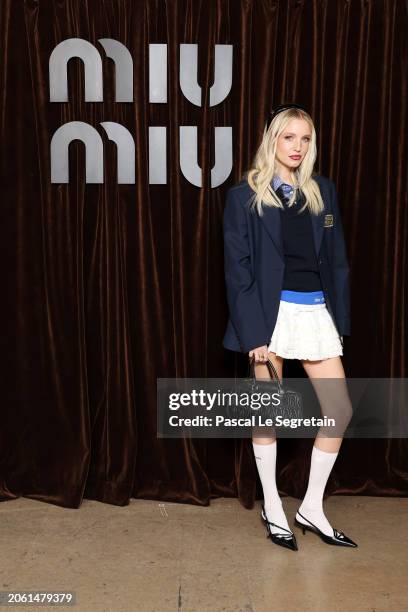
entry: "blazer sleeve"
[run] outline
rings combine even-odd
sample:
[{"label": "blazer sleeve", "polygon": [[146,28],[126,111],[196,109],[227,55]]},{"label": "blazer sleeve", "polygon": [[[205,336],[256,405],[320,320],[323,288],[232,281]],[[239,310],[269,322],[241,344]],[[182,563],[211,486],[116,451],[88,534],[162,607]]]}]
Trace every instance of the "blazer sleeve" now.
[{"label": "blazer sleeve", "polygon": [[341,217],[337,197],[337,192],[335,184],[331,180],[331,199],[332,203],[334,220],[333,229],[334,242],[333,247],[333,271],[335,295],[336,302],[335,307],[340,334],[350,336],[351,334],[350,307],[350,280],[349,267]]},{"label": "blazer sleeve", "polygon": [[227,192],[226,205],[224,211],[223,225],[224,239],[224,268],[230,319],[237,335],[242,352],[247,352],[261,346],[269,344],[268,331],[262,306],[260,301],[257,283],[251,271],[251,255],[249,242],[247,221],[244,207],[238,197],[237,190],[233,188]]}]

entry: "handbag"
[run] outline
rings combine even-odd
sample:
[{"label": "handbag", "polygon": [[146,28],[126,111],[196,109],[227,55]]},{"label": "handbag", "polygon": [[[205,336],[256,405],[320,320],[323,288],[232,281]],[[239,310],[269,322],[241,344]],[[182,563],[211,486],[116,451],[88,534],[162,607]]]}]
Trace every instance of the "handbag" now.
[{"label": "handbag", "polygon": [[[249,418],[256,413],[260,414],[265,418],[272,418],[274,421],[278,415],[285,419],[297,418],[301,418],[303,411],[302,397],[300,393],[283,385],[272,362],[268,359],[266,363],[270,376],[269,380],[255,378],[255,359],[251,358],[249,365],[247,378],[236,379],[234,387],[231,392],[249,400],[242,405],[240,402],[230,403],[227,409],[228,418]],[[260,394],[268,394],[272,401],[259,405]]]}]

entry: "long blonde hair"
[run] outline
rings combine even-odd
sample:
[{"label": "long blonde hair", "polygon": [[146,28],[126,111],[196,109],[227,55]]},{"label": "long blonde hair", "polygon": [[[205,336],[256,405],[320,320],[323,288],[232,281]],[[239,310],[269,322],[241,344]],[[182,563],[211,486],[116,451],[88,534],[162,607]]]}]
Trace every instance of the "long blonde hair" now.
[{"label": "long blonde hair", "polygon": [[261,144],[256,152],[252,166],[244,175],[251,189],[255,192],[252,198],[251,206],[256,209],[259,215],[263,215],[263,206],[283,208],[281,201],[273,189],[272,180],[275,173],[275,160],[277,140],[284,130],[289,121],[294,118],[306,120],[310,126],[312,135],[308,150],[300,166],[291,173],[294,186],[293,194],[288,202],[288,206],[292,206],[298,197],[303,193],[306,201],[301,211],[308,207],[310,212],[317,215],[324,210],[324,206],[318,184],[312,179],[313,169],[317,154],[316,143],[316,134],[312,119],[309,114],[302,110],[293,108],[281,112],[276,115],[269,126],[269,128],[265,125]]}]

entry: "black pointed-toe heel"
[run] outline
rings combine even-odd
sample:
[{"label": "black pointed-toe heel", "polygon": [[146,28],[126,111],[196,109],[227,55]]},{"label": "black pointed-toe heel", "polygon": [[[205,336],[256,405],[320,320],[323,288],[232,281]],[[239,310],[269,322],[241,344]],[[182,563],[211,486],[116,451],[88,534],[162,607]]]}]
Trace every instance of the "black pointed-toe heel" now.
[{"label": "black pointed-toe heel", "polygon": [[325,534],[316,526],[312,523],[298,511],[297,514],[310,524],[306,525],[299,521],[295,516],[294,524],[302,529],[303,534],[305,535],[306,529],[318,535],[325,543],[338,546],[349,547],[359,547],[356,543],[347,537],[344,533],[333,528],[333,536],[329,536]]},{"label": "black pointed-toe heel", "polygon": [[[271,538],[272,542],[278,545],[292,550],[297,551],[298,549],[296,538],[294,534],[289,530],[269,521],[266,516],[264,506],[262,506],[261,518],[266,525],[268,533],[267,538]],[[271,532],[270,524],[278,528],[288,532],[288,535],[284,534],[275,534]]]}]

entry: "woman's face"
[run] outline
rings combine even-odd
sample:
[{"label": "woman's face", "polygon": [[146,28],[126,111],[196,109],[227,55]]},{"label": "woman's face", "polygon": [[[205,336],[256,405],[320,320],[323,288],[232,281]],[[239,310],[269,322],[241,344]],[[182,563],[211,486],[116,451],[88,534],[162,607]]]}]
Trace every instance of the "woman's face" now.
[{"label": "woman's face", "polygon": [[278,170],[283,168],[284,171],[292,171],[299,167],[305,156],[308,150],[312,136],[311,129],[307,121],[303,119],[295,119],[290,120],[282,133],[277,139],[276,158],[276,163]]}]

